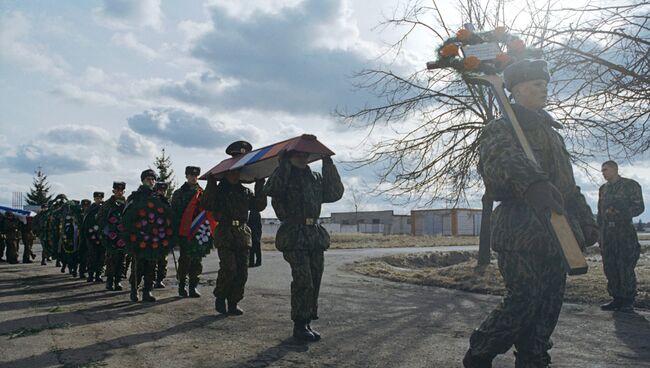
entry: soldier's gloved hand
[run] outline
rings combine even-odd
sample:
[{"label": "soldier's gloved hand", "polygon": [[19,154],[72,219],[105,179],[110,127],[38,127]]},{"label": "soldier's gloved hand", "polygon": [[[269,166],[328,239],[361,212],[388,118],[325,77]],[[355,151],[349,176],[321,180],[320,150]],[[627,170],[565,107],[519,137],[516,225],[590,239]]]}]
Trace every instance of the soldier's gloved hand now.
[{"label": "soldier's gloved hand", "polygon": [[549,209],[558,214],[562,214],[564,211],[564,203],[562,195],[556,187],[548,181],[541,181],[533,183],[529,186],[524,195],[524,198],[527,204],[538,214],[545,214],[547,209]]},{"label": "soldier's gloved hand", "polygon": [[597,227],[592,225],[586,225],[583,229],[583,233],[585,240],[585,246],[588,247],[592,246],[598,242],[599,240],[599,231]]},{"label": "soldier's gloved hand", "polygon": [[331,156],[323,156],[322,159],[323,164],[326,165],[331,165],[333,164],[333,160],[332,160]]}]

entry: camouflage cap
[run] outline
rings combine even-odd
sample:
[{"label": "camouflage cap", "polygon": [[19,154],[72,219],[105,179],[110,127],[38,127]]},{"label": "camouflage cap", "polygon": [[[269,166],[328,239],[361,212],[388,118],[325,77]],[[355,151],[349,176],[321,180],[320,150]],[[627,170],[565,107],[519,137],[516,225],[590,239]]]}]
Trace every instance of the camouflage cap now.
[{"label": "camouflage cap", "polygon": [[104,198],[104,192],[93,192],[93,198]]},{"label": "camouflage cap", "polygon": [[143,170],[140,176],[142,182],[146,177],[153,177],[154,179],[154,181],[157,177],[156,173],[154,170],[150,169]]},{"label": "camouflage cap", "polygon": [[520,83],[528,81],[542,79],[548,82],[550,79],[550,75],[548,71],[548,67],[546,61],[539,59],[525,59],[508,66],[504,71],[504,80],[507,91],[511,91],[514,86]]},{"label": "camouflage cap", "polygon": [[188,175],[199,176],[201,172],[201,168],[200,167],[192,166],[186,166],[185,171],[185,175]]},{"label": "camouflage cap", "polygon": [[252,146],[249,142],[243,141],[238,141],[231,143],[226,149],[226,153],[234,157],[239,155],[248,153],[248,152],[252,151]]},{"label": "camouflage cap", "polygon": [[112,188],[116,190],[125,190],[126,187],[126,183],[124,182],[113,182],[113,184]]},{"label": "camouflage cap", "polygon": [[168,189],[169,185],[168,183],[164,182],[156,182],[154,189],[154,190],[159,191],[165,191]]},{"label": "camouflage cap", "polygon": [[84,199],[80,201],[81,206],[90,206],[92,202],[88,199]]}]

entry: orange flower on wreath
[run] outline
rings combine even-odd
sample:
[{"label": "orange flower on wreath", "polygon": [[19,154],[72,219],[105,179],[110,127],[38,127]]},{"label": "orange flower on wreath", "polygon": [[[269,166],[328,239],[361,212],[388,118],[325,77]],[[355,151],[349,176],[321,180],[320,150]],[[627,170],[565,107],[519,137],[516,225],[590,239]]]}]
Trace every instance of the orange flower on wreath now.
[{"label": "orange flower on wreath", "polygon": [[494,31],[494,36],[498,39],[502,39],[505,35],[507,31],[507,28],[503,26],[498,26],[500,27],[496,27]]},{"label": "orange flower on wreath", "polygon": [[466,58],[465,58],[463,62],[464,69],[469,71],[470,70],[474,70],[478,68],[480,64],[480,59],[475,56],[470,56]]},{"label": "orange flower on wreath", "polygon": [[470,40],[472,36],[472,32],[464,28],[459,30],[458,30],[456,34],[457,39],[462,42],[466,42]]},{"label": "orange flower on wreath", "polygon": [[503,66],[508,64],[512,61],[512,57],[506,53],[500,53],[496,55],[496,61]]},{"label": "orange flower on wreath", "polygon": [[522,51],[525,49],[525,45],[523,41],[520,39],[514,39],[507,44],[508,48],[509,51],[518,52]]},{"label": "orange flower on wreath", "polygon": [[458,56],[459,54],[459,50],[458,46],[452,43],[449,43],[441,48],[440,51],[440,55],[443,57],[451,57]]}]

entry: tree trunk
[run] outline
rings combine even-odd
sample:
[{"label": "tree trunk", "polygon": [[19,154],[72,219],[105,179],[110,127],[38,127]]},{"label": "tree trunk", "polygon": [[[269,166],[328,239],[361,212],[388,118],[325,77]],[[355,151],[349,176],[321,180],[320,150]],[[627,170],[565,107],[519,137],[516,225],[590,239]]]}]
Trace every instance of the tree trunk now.
[{"label": "tree trunk", "polygon": [[491,216],[494,202],[490,194],[486,191],[482,198],[482,213],[480,234],[479,243],[478,266],[481,266],[490,264],[491,258],[490,244],[491,228]]}]

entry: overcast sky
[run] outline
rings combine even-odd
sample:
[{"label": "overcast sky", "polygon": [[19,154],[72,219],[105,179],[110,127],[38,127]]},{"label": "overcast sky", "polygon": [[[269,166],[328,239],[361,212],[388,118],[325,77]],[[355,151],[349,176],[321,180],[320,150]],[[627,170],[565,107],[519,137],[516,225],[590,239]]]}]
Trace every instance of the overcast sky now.
[{"label": "overcast sky", "polygon": [[[305,133],[314,134],[337,153],[335,162],[354,157],[363,147],[358,146],[363,133],[340,124],[331,114],[335,108],[356,108],[370,102],[372,97],[351,87],[350,76],[366,67],[381,66],[405,72],[423,68],[425,61],[433,59],[434,42],[418,34],[406,45],[405,54],[396,60],[380,57],[387,43],[398,33],[373,29],[386,15],[393,12],[396,0],[322,0],[174,1],[142,0],[12,1],[0,0],[0,204],[11,204],[12,191],[28,192],[35,169],[41,165],[55,191],[76,199],[88,198],[94,190],[109,192],[112,180],[125,180],[130,191],[138,185],[140,172],[150,165],[163,146],[171,156],[179,184],[186,165],[198,165],[205,171],[226,157],[223,149],[232,141],[246,138],[255,148]],[[650,193],[650,171],[647,159],[622,168],[624,175],[638,179]],[[356,186],[362,180],[371,185],[375,180],[367,169],[364,173],[340,169],[346,185]],[[363,209],[394,209],[399,213],[409,213],[410,206],[394,206],[383,198],[368,198]],[[597,186],[578,173],[578,178],[592,205],[597,198]],[[341,202],[325,206],[324,212],[351,210],[352,202],[347,195]],[[265,216],[274,216],[269,206]],[[647,210],[643,220],[650,221]]]}]

